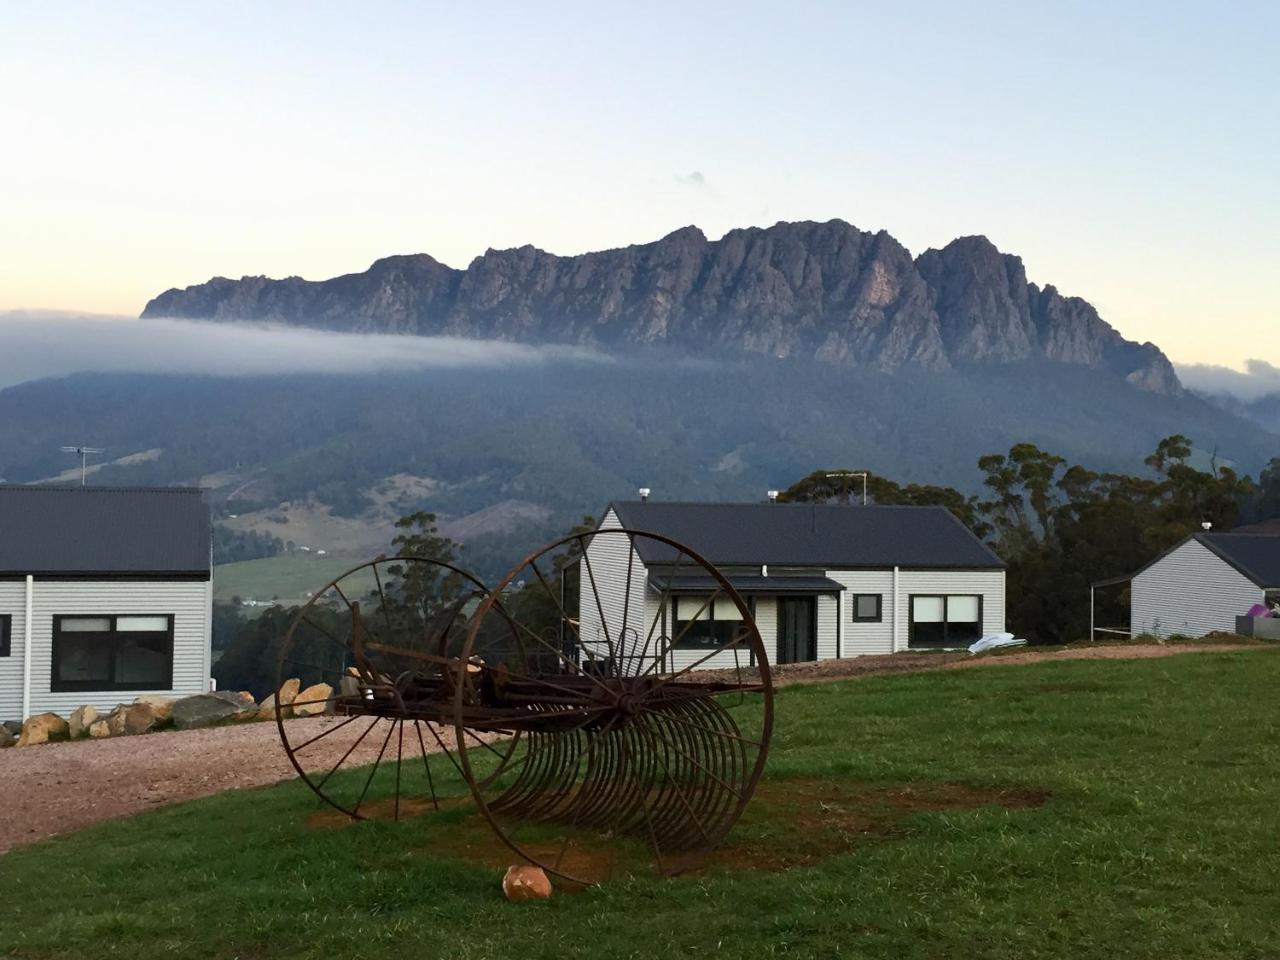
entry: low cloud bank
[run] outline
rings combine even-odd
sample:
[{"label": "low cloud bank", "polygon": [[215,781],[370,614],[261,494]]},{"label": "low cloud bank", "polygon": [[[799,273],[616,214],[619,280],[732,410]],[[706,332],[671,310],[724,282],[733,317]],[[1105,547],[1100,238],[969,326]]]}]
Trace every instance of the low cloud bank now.
[{"label": "low cloud bank", "polygon": [[1207,364],[1185,364],[1176,366],[1177,373],[1184,385],[1193,390],[1216,395],[1227,395],[1247,403],[1271,394],[1280,394],[1280,368],[1267,361],[1257,358],[1246,360],[1244,372],[1229,367]]},{"label": "low cloud bank", "polygon": [[282,373],[362,373],[468,367],[496,368],[519,365],[526,366],[560,360],[605,361],[605,355],[589,349],[565,346],[538,347],[498,341],[480,341],[461,338],[339,333],[291,327],[165,319],[143,319],[46,311],[0,311],[0,388],[35,379],[85,372],[183,373],[231,376]]}]

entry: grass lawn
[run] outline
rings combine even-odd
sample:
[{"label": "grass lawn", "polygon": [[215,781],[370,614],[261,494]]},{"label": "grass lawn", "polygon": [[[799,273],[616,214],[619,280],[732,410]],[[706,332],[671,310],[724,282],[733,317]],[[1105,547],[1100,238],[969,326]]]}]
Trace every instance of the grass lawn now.
[{"label": "grass lawn", "polygon": [[0,955],[24,957],[118,956],[391,958],[862,957],[1264,958],[1280,956],[1280,652],[1259,649],[1138,661],[1080,661],[883,677],[789,688],[777,695],[778,722],[765,783],[743,831],[766,833],[789,821],[820,821],[827,808],[804,798],[820,785],[882,796],[967,789],[976,797],[1003,790],[1044,800],[1028,806],[985,805],[902,812],[889,828],[841,834],[825,855],[784,870],[738,870],[723,865],[673,881],[643,874],[537,904],[510,905],[501,898],[496,868],[452,858],[432,819],[323,829],[307,824],[316,801],[301,784],[219,795],[14,851],[0,858]]},{"label": "grass lawn", "polygon": [[[234,597],[269,601],[277,597],[282,605],[288,606],[305,604],[309,593],[317,591],[335,578],[361,563],[360,559],[343,556],[319,556],[297,552],[273,557],[216,565],[213,575],[214,595],[216,601],[229,601]],[[374,577],[370,574],[355,583],[366,591],[374,589]]]}]

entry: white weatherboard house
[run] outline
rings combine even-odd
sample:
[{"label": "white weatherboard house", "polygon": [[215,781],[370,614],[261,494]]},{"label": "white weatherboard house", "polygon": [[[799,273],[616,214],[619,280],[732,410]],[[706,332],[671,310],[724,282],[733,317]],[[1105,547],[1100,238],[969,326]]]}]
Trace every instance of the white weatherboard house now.
[{"label": "white weatherboard house", "polygon": [[1150,634],[1160,637],[1179,635],[1198,637],[1215,631],[1236,632],[1236,617],[1244,617],[1252,606],[1280,600],[1280,536],[1209,532],[1192,535],[1133,575],[1131,587],[1131,631],[1135,634]]},{"label": "white weatherboard house", "polygon": [[[600,529],[623,527],[666,536],[698,552],[722,572],[750,605],[771,661],[779,664],[926,648],[959,647],[1005,628],[1005,569],[999,558],[944,507],[933,507],[632,501],[610,503]],[[686,560],[675,565],[657,542],[638,539],[633,549],[622,535],[596,537],[586,549],[602,603],[581,602],[579,632],[584,645],[604,647],[604,635],[621,636],[619,620],[625,608],[632,619],[641,603],[645,625],[658,621],[661,636],[676,637],[716,589],[712,580]],[[707,645],[694,639],[687,651],[676,648],[669,668],[676,669],[697,658]],[[738,619],[734,604],[716,602],[701,619]],[[583,564],[578,564],[583,598],[591,595]],[[629,569],[632,598],[623,604]],[[717,662],[718,653],[704,664],[709,668],[730,665]],[[710,622],[702,632],[718,629]]]},{"label": "white weatherboard house", "polygon": [[0,720],[17,720],[50,710],[64,716],[83,703],[105,710],[144,693],[176,697],[208,690],[212,600],[210,513],[199,488],[127,488],[0,486]]}]

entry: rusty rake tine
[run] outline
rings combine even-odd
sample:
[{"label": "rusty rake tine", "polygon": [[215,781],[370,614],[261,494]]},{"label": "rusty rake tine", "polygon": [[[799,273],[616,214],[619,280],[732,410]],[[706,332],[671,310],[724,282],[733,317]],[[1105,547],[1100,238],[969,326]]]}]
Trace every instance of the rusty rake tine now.
[{"label": "rusty rake tine", "polygon": [[382,746],[374,763],[373,767],[358,800],[353,809],[353,815],[358,815],[359,808],[364,799],[380,765],[380,763],[395,727],[394,721],[390,725]]},{"label": "rusty rake tine", "polygon": [[[617,654],[611,637],[607,620],[604,613],[589,557],[588,547],[584,545],[581,556],[588,574],[593,596],[602,627],[604,631],[606,644],[616,672],[617,664]],[[581,596],[578,601],[581,605]]]},{"label": "rusty rake tine", "polygon": [[415,718],[414,724],[419,742],[429,789],[434,809],[439,811],[439,802],[434,787],[433,778],[427,753],[422,735],[419,721]]},{"label": "rusty rake tine", "polygon": [[[564,658],[562,653],[544,639],[540,637],[527,626],[516,621],[517,626],[524,631],[536,641],[551,651],[562,662],[567,662]],[[589,674],[582,674],[586,676],[599,688],[608,692],[608,688],[596,678]]]},{"label": "rusty rake tine", "polygon": [[292,751],[296,753],[313,743],[335,732],[345,726],[361,718],[363,715],[359,714],[355,714],[338,724],[328,729],[296,746],[291,747]]},{"label": "rusty rake tine", "polygon": [[[763,743],[744,737],[716,731],[716,734],[726,738],[739,741],[759,747],[763,747]],[[651,707],[641,704],[638,708],[650,713],[658,713],[662,712]],[[676,722],[688,724],[688,722],[679,718],[671,717]]]},{"label": "rusty rake tine", "polygon": [[400,800],[401,770],[403,755],[403,731],[404,721],[400,720],[397,725],[398,733],[398,742],[396,776],[394,811],[394,819],[397,823],[399,819]]},{"label": "rusty rake tine", "polygon": [[378,568],[379,561],[374,561],[372,564],[376,584],[380,600],[380,604],[389,641],[396,635],[391,623],[390,613]]},{"label": "rusty rake tine", "polygon": [[[713,657],[721,654],[731,648],[737,647],[749,642],[749,635],[745,634],[732,638],[729,643],[721,645],[668,677],[659,679],[652,689],[656,690],[662,687],[695,669]],[[672,647],[667,649],[674,649],[675,640]]]},{"label": "rusty rake tine", "polygon": [[634,535],[628,531],[627,535],[628,545],[628,554],[627,573],[624,591],[623,618],[619,633],[619,642],[625,652],[626,634],[629,614],[631,586],[635,554],[634,543]]},{"label": "rusty rake tine", "polygon": [[329,772],[317,785],[317,790],[322,787],[330,778],[342,765],[350,755],[382,718],[375,716],[369,726],[349,748]]}]

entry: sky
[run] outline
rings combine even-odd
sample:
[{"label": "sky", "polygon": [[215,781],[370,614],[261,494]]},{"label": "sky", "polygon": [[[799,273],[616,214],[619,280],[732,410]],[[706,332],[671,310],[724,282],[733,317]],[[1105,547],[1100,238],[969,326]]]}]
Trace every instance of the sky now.
[{"label": "sky", "polygon": [[529,243],[562,255],[653,240],[689,223],[715,238],[732,228],[788,220],[841,218],[867,230],[886,229],[915,253],[976,232],[1024,259],[1030,279],[1088,299],[1128,338],[1158,343],[1176,362],[1244,370],[1246,360],[1280,361],[1280,3],[661,3],[76,3],[4,4],[0,13],[0,309],[135,315],[157,293],[223,275],[326,277],[359,271],[386,254],[425,252],[460,268],[485,250]]}]

